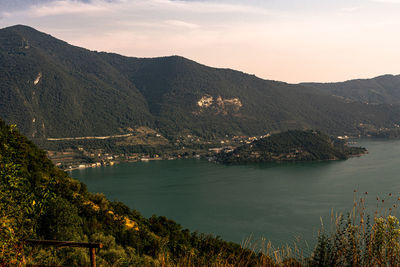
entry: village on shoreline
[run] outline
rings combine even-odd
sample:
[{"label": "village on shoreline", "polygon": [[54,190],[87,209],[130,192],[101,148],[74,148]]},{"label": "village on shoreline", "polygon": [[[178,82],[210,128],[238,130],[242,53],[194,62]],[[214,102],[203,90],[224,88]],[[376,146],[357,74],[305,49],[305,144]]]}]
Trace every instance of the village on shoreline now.
[{"label": "village on shoreline", "polygon": [[[163,148],[159,149],[152,153],[145,152],[129,153],[113,153],[104,149],[93,149],[87,148],[83,145],[72,148],[65,149],[61,151],[47,150],[47,155],[56,166],[66,171],[76,170],[90,168],[96,168],[104,166],[112,166],[119,163],[136,162],[146,162],[164,160],[190,159],[207,159],[212,160],[217,155],[222,152],[228,153],[240,146],[245,144],[249,144],[253,142],[270,136],[272,134],[268,133],[261,136],[235,136],[214,141],[203,142],[201,147],[197,144],[199,139],[193,139],[191,135],[187,135],[176,140],[173,147]],[[344,136],[336,136],[337,139],[346,141],[349,144],[354,144],[354,141],[348,141],[354,137]]]}]

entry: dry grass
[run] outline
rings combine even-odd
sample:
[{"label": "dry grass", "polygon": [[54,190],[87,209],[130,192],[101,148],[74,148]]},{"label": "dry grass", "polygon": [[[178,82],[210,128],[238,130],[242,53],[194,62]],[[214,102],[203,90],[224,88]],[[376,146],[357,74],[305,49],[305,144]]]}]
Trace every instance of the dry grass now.
[{"label": "dry grass", "polygon": [[377,198],[376,209],[372,216],[368,214],[366,207],[366,198],[367,192],[362,198],[355,199],[352,211],[346,215],[338,214],[332,214],[333,228],[328,232],[322,227],[318,238],[318,242],[309,264],[311,266],[400,266],[400,227],[398,219],[394,216],[400,199],[389,194],[386,200]]},{"label": "dry grass", "polygon": [[[228,256],[221,251],[209,256],[203,261],[194,255],[187,255],[181,258],[178,263],[172,264],[174,266],[213,266],[217,267],[250,266],[274,267],[279,266],[400,266],[400,227],[399,220],[395,217],[400,198],[390,194],[385,199],[377,198],[375,212],[368,212],[366,206],[367,192],[361,197],[357,199],[355,194],[353,209],[348,214],[339,214],[331,213],[331,223],[327,230],[322,222],[317,244],[311,256],[307,257],[304,252],[305,246],[297,246],[297,243],[276,248],[271,243],[264,239],[254,242],[252,238],[246,240],[240,245],[245,249],[241,254]],[[166,262],[161,266],[172,266]]]}]

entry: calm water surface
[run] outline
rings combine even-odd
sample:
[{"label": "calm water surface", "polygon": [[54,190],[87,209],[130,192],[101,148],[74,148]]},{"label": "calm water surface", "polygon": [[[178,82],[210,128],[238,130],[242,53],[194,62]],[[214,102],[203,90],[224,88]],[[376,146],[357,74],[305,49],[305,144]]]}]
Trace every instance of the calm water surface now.
[{"label": "calm water surface", "polygon": [[239,242],[251,236],[255,239],[263,236],[276,244],[289,243],[299,236],[312,244],[318,232],[321,216],[325,222],[329,221],[331,210],[347,212],[352,208],[354,195],[353,191],[368,192],[367,203],[372,210],[376,207],[376,196],[388,198],[391,192],[397,200],[400,190],[400,141],[360,140],[357,144],[366,147],[370,154],[345,161],[307,163],[260,164],[240,166],[226,166],[201,160],[185,160],[127,163],[114,166],[72,171],[72,176],[87,184],[90,191],[104,193],[109,199],[121,201],[148,217],[154,214],[163,215],[180,223],[183,227],[191,230],[218,235],[227,240]]}]

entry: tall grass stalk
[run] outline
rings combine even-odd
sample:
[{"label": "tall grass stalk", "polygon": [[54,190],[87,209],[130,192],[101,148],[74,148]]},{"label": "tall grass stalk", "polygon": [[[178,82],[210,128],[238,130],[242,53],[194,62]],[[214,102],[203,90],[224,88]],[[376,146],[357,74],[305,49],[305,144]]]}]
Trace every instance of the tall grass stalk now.
[{"label": "tall grass stalk", "polygon": [[376,210],[371,218],[366,209],[366,198],[367,193],[357,201],[355,198],[352,211],[345,215],[339,214],[331,214],[333,229],[327,232],[322,225],[319,235],[317,245],[309,263],[310,266],[400,266],[400,231],[399,220],[394,216],[399,199],[393,199],[392,194],[389,194],[389,201],[391,206],[385,205],[385,199],[377,198]]}]

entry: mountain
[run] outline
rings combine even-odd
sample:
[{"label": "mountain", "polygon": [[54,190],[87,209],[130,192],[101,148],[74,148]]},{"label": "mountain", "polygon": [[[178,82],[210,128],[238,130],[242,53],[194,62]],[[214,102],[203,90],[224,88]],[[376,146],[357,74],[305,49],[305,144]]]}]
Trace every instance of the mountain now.
[{"label": "mountain", "polygon": [[141,126],[152,128],[171,140],[180,135],[193,135],[208,139],[218,138],[227,135],[260,135],[268,132],[292,129],[317,129],[332,134],[362,134],[366,125],[369,129],[392,128],[400,116],[400,107],[385,105],[369,105],[362,103],[348,103],[344,100],[313,86],[287,84],[283,82],[265,80],[235,70],[211,68],[181,57],[176,56],[157,58],[134,58],[108,53],[91,51],[76,47],[26,26],[19,25],[0,29],[0,114],[7,123],[16,123],[20,131],[34,140],[43,140],[50,138],[89,136],[102,136],[126,133]]},{"label": "mountain", "polygon": [[18,26],[0,30],[0,80],[2,81],[0,91],[0,112],[6,121],[15,122],[22,131],[31,137],[65,137],[69,136],[102,135],[118,132],[118,128],[136,123],[145,125],[152,122],[152,117],[149,113],[145,99],[137,89],[96,53],[69,45],[48,35],[36,31],[28,27]]},{"label": "mountain", "polygon": [[391,114],[398,114],[398,109],[386,106],[372,107],[361,104],[351,105],[316,89],[274,81],[266,81],[250,75],[229,69],[218,69],[207,67],[181,57],[172,57],[149,59],[142,59],[140,67],[132,63],[132,59],[106,54],[109,58],[108,62],[127,76],[143,94],[149,103],[150,111],[156,118],[157,126],[167,131],[173,129],[182,132],[188,130],[197,135],[203,136],[233,134],[255,135],[277,130],[317,128],[332,133],[340,133],[347,132],[358,133],[358,122],[376,125],[391,125]]},{"label": "mountain", "polygon": [[400,104],[400,75],[384,75],[371,79],[364,79],[350,80],[345,82],[333,83],[302,83],[304,85],[316,88],[335,96],[338,96],[350,102],[358,101],[370,104]]}]

